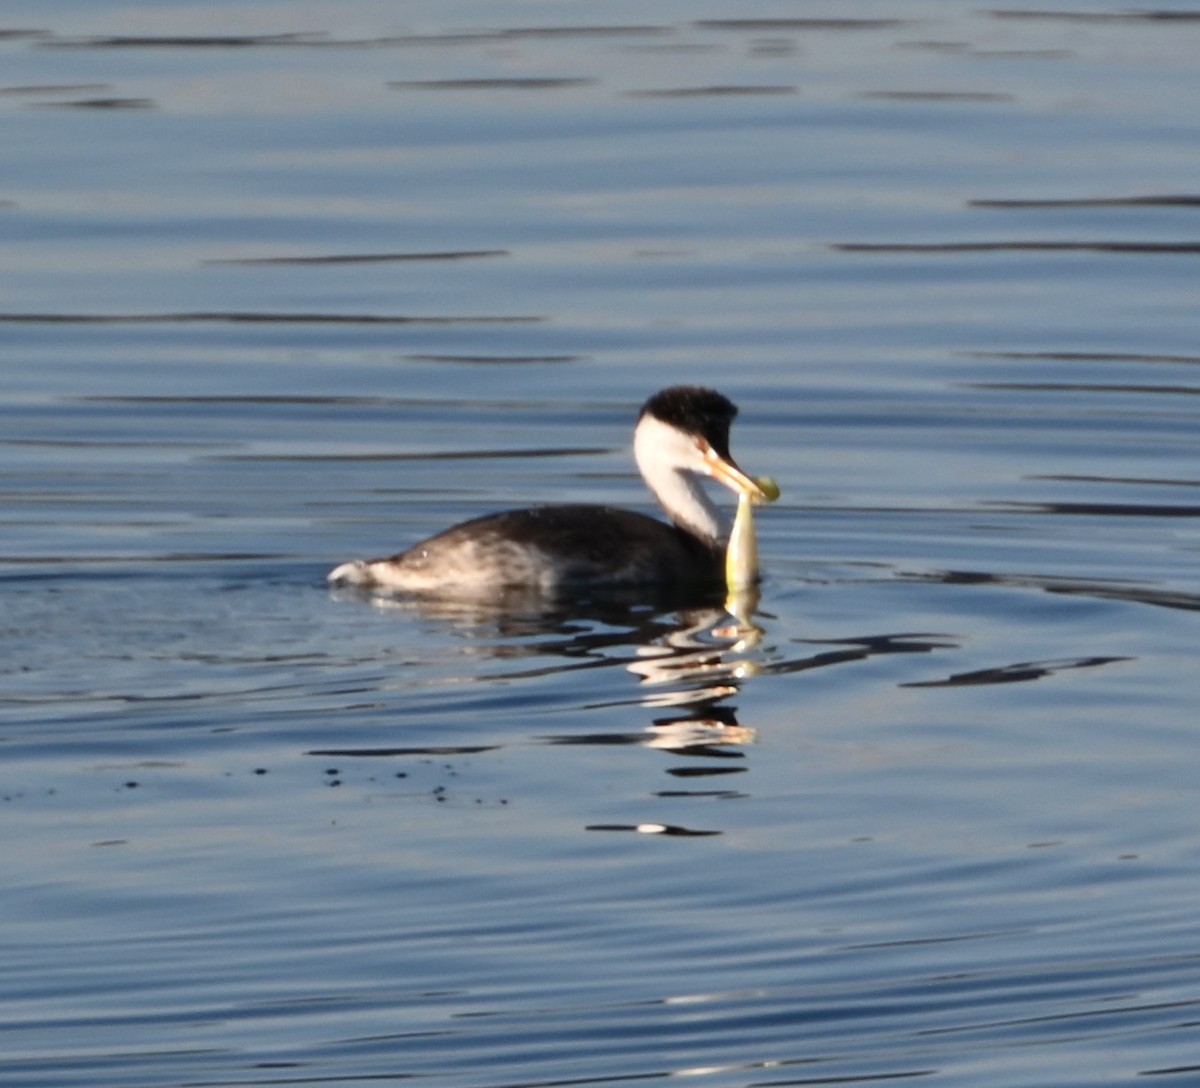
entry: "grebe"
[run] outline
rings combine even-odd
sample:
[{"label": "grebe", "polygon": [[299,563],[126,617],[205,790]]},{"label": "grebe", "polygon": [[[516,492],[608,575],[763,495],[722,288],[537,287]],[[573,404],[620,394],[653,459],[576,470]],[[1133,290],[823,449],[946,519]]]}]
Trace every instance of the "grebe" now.
[{"label": "grebe", "polygon": [[329,584],[440,596],[481,596],[519,587],[547,593],[589,587],[674,586],[721,582],[729,522],[701,487],[700,477],[710,477],[759,502],[769,498],[758,482],[738,469],[728,450],[729,430],[738,410],[732,402],[713,390],[692,386],[674,386],[654,394],[640,410],[634,436],[634,455],[642,477],[671,520],[670,525],[640,513],[602,505],[553,505],[493,514],[466,521],[389,558],[343,563],[328,575]]}]

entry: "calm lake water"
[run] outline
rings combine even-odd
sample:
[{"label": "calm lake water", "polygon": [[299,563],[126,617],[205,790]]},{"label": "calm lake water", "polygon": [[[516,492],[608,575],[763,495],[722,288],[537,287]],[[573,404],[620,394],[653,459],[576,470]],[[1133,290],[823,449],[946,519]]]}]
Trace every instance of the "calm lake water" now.
[{"label": "calm lake water", "polygon": [[[718,1087],[926,1081],[955,1086],[1194,1085],[1200,1070],[1200,812],[1195,669],[1199,611],[1200,13],[1184,4],[985,7],[966,3],[649,3],[61,2],[9,6],[0,23],[0,677],[0,1081],[31,1088],[395,1084],[492,1088],[692,1080]],[[343,559],[389,553],[463,517],[543,501],[602,501],[652,510],[628,451],[637,406],[677,381],[715,385],[741,405],[732,448],[747,471],[775,475],[785,494],[757,518],[766,577],[754,631],[734,632],[720,602],[570,602],[551,608],[368,602],[325,589],[324,573]]]}]

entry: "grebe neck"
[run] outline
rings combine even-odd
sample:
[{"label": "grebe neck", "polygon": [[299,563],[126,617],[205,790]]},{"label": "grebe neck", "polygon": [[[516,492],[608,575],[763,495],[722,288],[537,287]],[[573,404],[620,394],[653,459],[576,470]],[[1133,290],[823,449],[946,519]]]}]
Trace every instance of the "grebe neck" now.
[{"label": "grebe neck", "polygon": [[730,524],[727,518],[706,493],[696,472],[680,466],[696,458],[692,440],[677,430],[651,416],[643,416],[635,433],[634,454],[643,479],[673,523],[711,548],[723,548],[730,532]]}]

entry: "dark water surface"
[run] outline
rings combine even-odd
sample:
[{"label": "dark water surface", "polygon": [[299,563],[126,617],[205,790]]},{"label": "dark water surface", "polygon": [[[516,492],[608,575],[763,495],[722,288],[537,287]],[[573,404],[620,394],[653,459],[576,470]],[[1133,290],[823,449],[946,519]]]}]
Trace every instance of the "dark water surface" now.
[{"label": "dark water surface", "polygon": [[[0,1082],[24,1087],[343,1084],[407,1082],[487,1088],[691,1080],[721,1087],[932,1081],[955,1086],[1194,1084],[1200,1074],[1200,768],[1196,757],[1200,367],[1200,13],[1187,5],[985,8],[964,3],[722,4],[63,3],[12,7],[0,22],[0,498]],[[475,513],[550,499],[651,507],[627,452],[635,410],[655,388],[683,381],[717,385],[743,408],[732,446],[744,468],[777,477],[785,495],[757,518],[766,577],[754,632],[734,630],[719,601],[420,606],[329,593],[323,574],[344,558],[388,552]]]}]

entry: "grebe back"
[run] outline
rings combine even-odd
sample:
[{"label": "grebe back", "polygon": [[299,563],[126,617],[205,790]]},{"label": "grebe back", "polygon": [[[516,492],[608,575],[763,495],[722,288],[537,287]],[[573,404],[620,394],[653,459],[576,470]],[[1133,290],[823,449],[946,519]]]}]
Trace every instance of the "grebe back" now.
[{"label": "grebe back", "polygon": [[700,480],[707,476],[760,501],[767,498],[760,484],[737,468],[728,450],[729,432],[738,408],[718,392],[695,386],[673,386],[654,395],[642,406],[635,429],[634,454],[642,477],[671,520],[671,525],[636,512],[602,505],[571,504],[543,506],[488,515],[463,522],[389,558],[343,563],[327,576],[330,584],[441,596],[481,596],[520,586],[550,593],[572,588],[720,583],[730,522],[703,490]]}]

